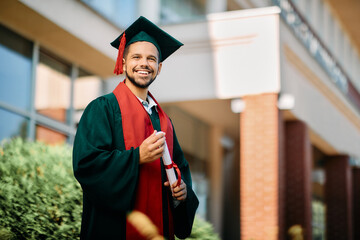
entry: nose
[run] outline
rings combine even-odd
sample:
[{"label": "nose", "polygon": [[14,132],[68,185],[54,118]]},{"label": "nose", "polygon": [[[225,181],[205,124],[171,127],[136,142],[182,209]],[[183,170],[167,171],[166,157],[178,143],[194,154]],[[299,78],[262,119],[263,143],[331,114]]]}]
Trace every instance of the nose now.
[{"label": "nose", "polygon": [[149,66],[148,60],[146,58],[142,58],[140,61],[140,66]]}]

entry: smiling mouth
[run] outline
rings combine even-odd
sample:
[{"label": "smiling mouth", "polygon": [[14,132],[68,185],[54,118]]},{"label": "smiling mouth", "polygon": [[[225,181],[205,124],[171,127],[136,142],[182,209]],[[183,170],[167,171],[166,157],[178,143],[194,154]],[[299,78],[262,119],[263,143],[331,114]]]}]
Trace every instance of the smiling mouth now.
[{"label": "smiling mouth", "polygon": [[135,70],[136,73],[142,76],[146,76],[150,75],[152,71],[146,69],[143,69],[139,70]]},{"label": "smiling mouth", "polygon": [[146,71],[136,71],[138,74],[143,75],[147,75],[151,73],[147,71]]}]

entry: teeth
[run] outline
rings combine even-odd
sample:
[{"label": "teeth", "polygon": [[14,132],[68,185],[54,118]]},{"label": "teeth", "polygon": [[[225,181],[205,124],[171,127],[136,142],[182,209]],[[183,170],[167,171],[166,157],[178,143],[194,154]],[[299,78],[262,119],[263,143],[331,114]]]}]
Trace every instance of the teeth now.
[{"label": "teeth", "polygon": [[148,74],[148,72],[144,71],[138,71],[138,73],[143,74]]}]

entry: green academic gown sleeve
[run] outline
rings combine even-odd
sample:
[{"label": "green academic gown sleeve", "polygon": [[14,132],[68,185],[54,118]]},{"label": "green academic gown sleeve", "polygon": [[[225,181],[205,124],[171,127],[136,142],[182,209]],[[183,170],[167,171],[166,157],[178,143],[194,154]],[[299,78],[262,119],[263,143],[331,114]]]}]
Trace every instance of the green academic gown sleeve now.
[{"label": "green academic gown sleeve", "polygon": [[126,214],[132,207],[134,200],[139,171],[139,150],[138,148],[125,151],[125,147],[123,137],[121,123],[121,116],[118,104],[112,92],[95,100],[88,105],[84,112],[79,124],[75,138],[73,152],[73,163],[74,175],[81,185],[83,190],[83,213],[81,235],[81,239],[125,239]]},{"label": "green academic gown sleeve", "polygon": [[177,237],[182,239],[188,237],[191,233],[196,211],[198,207],[199,203],[198,199],[192,188],[192,182],[189,165],[185,158],[178,141],[174,129],[174,135],[173,160],[178,166],[180,170],[182,175],[182,179],[187,186],[187,196],[186,200],[173,209],[174,228],[174,232]]}]

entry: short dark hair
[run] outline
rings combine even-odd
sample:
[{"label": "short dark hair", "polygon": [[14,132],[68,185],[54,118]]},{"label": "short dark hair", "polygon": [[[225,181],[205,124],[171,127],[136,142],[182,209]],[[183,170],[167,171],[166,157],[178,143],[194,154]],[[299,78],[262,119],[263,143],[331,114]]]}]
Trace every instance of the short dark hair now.
[{"label": "short dark hair", "polygon": [[131,44],[127,46],[126,46],[124,50],[123,57],[123,58],[127,59],[126,58],[129,52],[129,47]]}]

